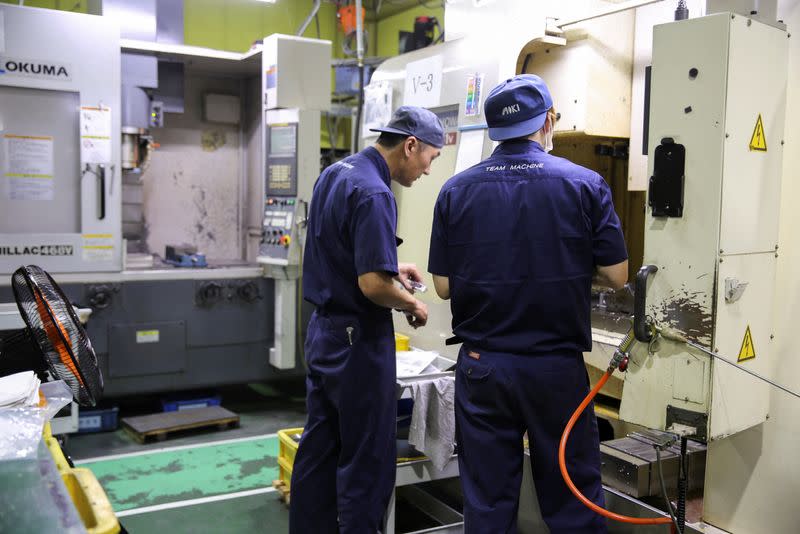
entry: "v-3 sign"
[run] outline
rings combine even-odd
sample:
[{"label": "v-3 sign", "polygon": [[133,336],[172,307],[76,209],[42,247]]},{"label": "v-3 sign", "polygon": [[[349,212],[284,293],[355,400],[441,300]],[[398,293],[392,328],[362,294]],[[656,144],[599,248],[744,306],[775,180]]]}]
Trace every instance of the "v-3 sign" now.
[{"label": "v-3 sign", "polygon": [[412,79],[412,83],[413,91],[415,94],[421,91],[426,91],[430,92],[434,89],[433,77],[433,73],[428,73],[426,78],[419,76]]},{"label": "v-3 sign", "polygon": [[440,106],[442,79],[442,59],[439,55],[413,62],[407,64],[404,97],[403,104],[428,108]]}]

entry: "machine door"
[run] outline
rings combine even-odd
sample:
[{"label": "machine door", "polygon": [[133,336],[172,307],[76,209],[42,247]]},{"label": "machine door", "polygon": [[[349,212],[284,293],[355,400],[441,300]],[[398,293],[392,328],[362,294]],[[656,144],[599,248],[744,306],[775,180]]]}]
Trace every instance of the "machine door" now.
[{"label": "machine door", "polygon": [[0,152],[0,168],[3,175],[3,190],[0,196],[0,212],[4,213],[0,221],[0,233],[7,234],[32,233],[80,233],[80,206],[79,97],[75,92],[44,90],[0,85],[0,134],[3,146]]}]

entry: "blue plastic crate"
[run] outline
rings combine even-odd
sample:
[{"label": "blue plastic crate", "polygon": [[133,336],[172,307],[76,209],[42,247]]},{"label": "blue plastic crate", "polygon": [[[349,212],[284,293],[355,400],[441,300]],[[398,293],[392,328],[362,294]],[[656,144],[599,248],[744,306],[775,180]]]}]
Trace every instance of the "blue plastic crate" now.
[{"label": "blue plastic crate", "polygon": [[81,409],[79,412],[78,433],[87,433],[107,431],[112,431],[117,429],[118,425],[118,406],[106,409],[85,410]]},{"label": "blue plastic crate", "polygon": [[218,406],[221,404],[221,396],[217,395],[212,396],[183,398],[170,398],[161,400],[163,412],[181,411],[191,409]]}]

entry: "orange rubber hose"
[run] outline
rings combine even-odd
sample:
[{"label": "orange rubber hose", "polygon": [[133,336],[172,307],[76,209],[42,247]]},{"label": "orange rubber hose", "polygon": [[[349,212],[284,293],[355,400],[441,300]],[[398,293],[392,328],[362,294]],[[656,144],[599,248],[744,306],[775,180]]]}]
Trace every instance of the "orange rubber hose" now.
[{"label": "orange rubber hose", "polygon": [[610,368],[605,373],[583,401],[575,411],[566,426],[561,438],[558,453],[560,471],[564,480],[571,491],[582,503],[597,513],[611,519],[622,522],[641,525],[672,524],[671,517],[651,518],[639,518],[618,514],[605,509],[599,506],[584,496],[571,480],[566,465],[565,452],[570,433],[581,414],[608,380],[614,369]]}]

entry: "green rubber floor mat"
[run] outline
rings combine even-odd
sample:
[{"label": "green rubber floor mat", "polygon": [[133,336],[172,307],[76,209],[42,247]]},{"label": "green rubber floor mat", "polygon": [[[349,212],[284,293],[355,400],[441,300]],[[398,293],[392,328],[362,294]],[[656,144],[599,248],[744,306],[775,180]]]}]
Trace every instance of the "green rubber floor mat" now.
[{"label": "green rubber floor mat", "polygon": [[192,448],[162,451],[135,456],[89,462],[80,466],[90,468],[106,492],[115,511],[119,512],[124,510],[267,487],[278,477],[278,437],[266,437],[245,441],[215,445],[202,445]]}]

